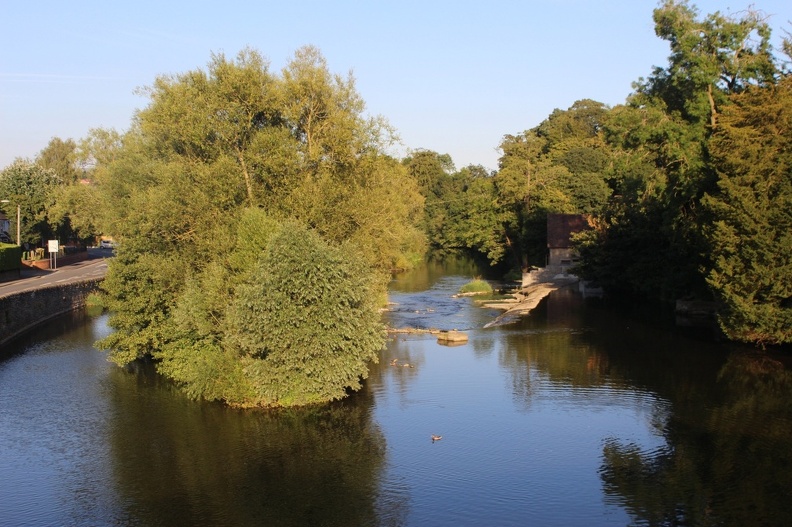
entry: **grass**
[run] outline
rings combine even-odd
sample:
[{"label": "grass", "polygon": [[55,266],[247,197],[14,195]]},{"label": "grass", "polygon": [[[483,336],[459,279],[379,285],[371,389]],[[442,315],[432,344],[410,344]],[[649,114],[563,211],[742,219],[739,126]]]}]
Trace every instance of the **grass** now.
[{"label": "grass", "polygon": [[477,278],[472,281],[464,285],[460,288],[459,293],[463,294],[468,293],[473,293],[490,294],[494,291],[491,286],[487,281]]}]

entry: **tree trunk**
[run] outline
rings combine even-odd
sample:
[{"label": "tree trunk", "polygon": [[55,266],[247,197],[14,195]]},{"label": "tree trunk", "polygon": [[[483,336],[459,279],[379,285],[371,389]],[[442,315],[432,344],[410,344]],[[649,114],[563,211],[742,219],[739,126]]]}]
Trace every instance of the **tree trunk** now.
[{"label": "tree trunk", "polygon": [[717,111],[713,94],[713,85],[709,83],[707,90],[707,94],[710,106],[711,113],[710,118],[710,124],[713,131],[715,130],[717,123]]},{"label": "tree trunk", "polygon": [[248,205],[252,206],[254,203],[252,180],[246,165],[243,154],[241,150],[237,149],[237,155],[240,166],[242,170],[245,182],[247,194],[248,201]]}]

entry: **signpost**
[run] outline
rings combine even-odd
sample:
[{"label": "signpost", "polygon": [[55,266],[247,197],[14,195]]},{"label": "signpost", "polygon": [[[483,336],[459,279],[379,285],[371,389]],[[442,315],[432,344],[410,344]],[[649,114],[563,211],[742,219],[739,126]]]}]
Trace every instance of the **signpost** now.
[{"label": "signpost", "polygon": [[59,244],[58,240],[48,240],[48,249],[50,261],[50,269],[57,269],[57,255],[59,251]]}]

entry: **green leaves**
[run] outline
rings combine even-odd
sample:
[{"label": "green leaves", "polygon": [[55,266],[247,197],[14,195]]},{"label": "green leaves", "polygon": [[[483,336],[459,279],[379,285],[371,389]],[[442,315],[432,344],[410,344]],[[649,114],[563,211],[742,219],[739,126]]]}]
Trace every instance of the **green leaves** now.
[{"label": "green leaves", "polygon": [[734,104],[721,116],[721,130],[712,141],[712,150],[719,173],[718,192],[706,197],[704,203],[715,220],[706,231],[712,247],[712,267],[706,278],[716,296],[725,305],[720,317],[721,328],[733,339],[766,345],[792,342],[792,153],[792,83],[787,76],[775,88],[755,88],[733,98]]},{"label": "green leaves", "polygon": [[22,159],[16,159],[12,164],[3,169],[0,173],[0,199],[10,200],[0,206],[15,226],[17,206],[21,215],[20,243],[30,242],[37,246],[41,240],[51,239],[59,224],[49,216],[49,209],[54,204],[57,193],[62,180],[53,169],[46,168]]},{"label": "green leaves", "polygon": [[575,102],[567,111],[556,110],[536,128],[515,136],[506,136],[501,144],[500,170],[494,179],[498,201],[511,217],[506,221],[504,235],[520,261],[535,265],[544,265],[546,258],[546,213],[600,213],[612,192],[607,182],[609,149],[603,140],[601,132],[610,110],[601,103],[587,99]]},{"label": "green leaves", "polygon": [[[702,208],[703,196],[718,194],[716,168],[710,157],[711,138],[720,128],[734,96],[754,86],[772,86],[778,70],[769,45],[770,31],[762,14],[750,9],[733,18],[717,12],[700,18],[696,9],[685,1],[665,0],[654,12],[656,35],[669,42],[670,52],[667,67],[654,69],[652,76],[635,84],[636,91],[625,104],[613,109],[603,123],[602,132],[612,154],[607,178],[614,191],[598,236],[581,247],[587,260],[582,268],[607,288],[635,293],[668,302],[687,295],[707,297],[711,294],[704,279],[715,261],[710,255],[706,230],[728,239],[720,210]],[[739,244],[749,245],[748,233],[735,234]],[[752,148],[750,140],[734,147],[737,152]]]},{"label": "green leaves", "polygon": [[122,242],[104,285],[115,333],[100,343],[119,364],[145,356],[156,358],[159,371],[176,381],[192,397],[222,400],[238,406],[270,406],[306,404],[336,399],[358,386],[368,363],[384,343],[375,301],[380,300],[384,284],[377,273],[410,263],[423,249],[423,238],[413,218],[421,212],[422,199],[405,169],[379,149],[388,139],[389,127],[361,115],[364,107],[351,79],[332,75],[317,48],[301,48],[279,76],[269,72],[267,63],[256,51],[244,50],[233,60],[215,54],[206,69],[158,78],[147,92],[152,102],[138,114],[134,128],[120,139],[109,134],[94,134],[97,156],[96,183],[109,214],[105,223]]},{"label": "green leaves", "polygon": [[376,358],[384,343],[384,331],[375,308],[376,297],[374,284],[362,261],[325,242],[316,234],[293,222],[285,223],[272,240],[247,281],[240,285],[228,313],[228,328],[225,339],[227,349],[239,353],[246,377],[255,393],[255,403],[262,405],[301,405],[343,398],[347,389],[358,389],[362,378],[366,378],[368,363]]}]

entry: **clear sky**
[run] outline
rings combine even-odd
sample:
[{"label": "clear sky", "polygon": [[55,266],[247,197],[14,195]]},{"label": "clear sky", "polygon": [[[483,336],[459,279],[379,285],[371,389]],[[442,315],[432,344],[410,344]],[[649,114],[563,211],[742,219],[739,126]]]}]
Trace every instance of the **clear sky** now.
[{"label": "clear sky", "polygon": [[[150,86],[158,75],[181,73],[206,66],[213,52],[231,57],[248,45],[269,59],[273,71],[278,73],[297,48],[310,43],[320,49],[334,74],[352,72],[370,115],[383,115],[397,130],[403,144],[397,155],[422,147],[451,155],[457,168],[473,163],[496,169],[501,137],[535,127],[556,108],[565,109],[584,97],[612,105],[622,103],[631,91],[631,83],[667,63],[668,45],[653,34],[652,10],[658,5],[655,0],[418,0],[351,0],[205,1],[201,0],[71,1],[3,0],[0,4],[0,169],[19,157],[33,158],[54,137],[80,139],[92,128],[128,129],[135,110],[145,107],[149,101],[135,94],[136,87]],[[702,15],[711,12],[737,13],[751,5],[769,15],[775,41],[792,28],[792,3],[788,0],[693,0]]]}]

